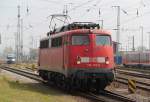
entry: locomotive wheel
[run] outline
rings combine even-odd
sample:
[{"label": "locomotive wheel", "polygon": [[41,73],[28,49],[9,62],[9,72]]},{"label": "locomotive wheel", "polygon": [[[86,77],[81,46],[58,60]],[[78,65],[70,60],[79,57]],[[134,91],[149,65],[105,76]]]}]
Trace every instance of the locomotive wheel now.
[{"label": "locomotive wheel", "polygon": [[68,93],[72,92],[72,84],[71,79],[67,78],[66,78],[65,83],[65,89]]},{"label": "locomotive wheel", "polygon": [[42,76],[42,79],[47,80],[48,78],[46,76]]},{"label": "locomotive wheel", "polygon": [[97,80],[96,85],[96,93],[100,93],[99,92],[104,90],[107,85],[106,80],[102,79],[101,80]]},{"label": "locomotive wheel", "polygon": [[55,78],[55,85],[60,88],[61,86],[61,80],[59,79],[59,75],[56,75]]},{"label": "locomotive wheel", "polygon": [[94,86],[91,84],[93,84],[90,79],[87,79],[86,86],[85,85],[85,90],[90,91],[92,89],[90,88]]},{"label": "locomotive wheel", "polygon": [[48,80],[48,77],[46,72],[42,71],[39,73],[43,80]]},{"label": "locomotive wheel", "polygon": [[65,81],[63,77],[64,76],[57,76],[57,83],[56,83],[59,88],[65,89],[66,83],[65,85]]},{"label": "locomotive wheel", "polygon": [[63,91],[67,91],[66,84],[66,82],[64,81],[61,86],[61,88]]}]

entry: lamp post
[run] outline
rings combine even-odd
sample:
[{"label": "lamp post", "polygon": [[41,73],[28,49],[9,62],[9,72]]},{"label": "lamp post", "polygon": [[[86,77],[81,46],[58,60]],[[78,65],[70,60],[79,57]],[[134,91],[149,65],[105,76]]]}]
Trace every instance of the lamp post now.
[{"label": "lamp post", "polygon": [[140,26],[141,32],[141,42],[142,52],[143,50],[143,26]]}]

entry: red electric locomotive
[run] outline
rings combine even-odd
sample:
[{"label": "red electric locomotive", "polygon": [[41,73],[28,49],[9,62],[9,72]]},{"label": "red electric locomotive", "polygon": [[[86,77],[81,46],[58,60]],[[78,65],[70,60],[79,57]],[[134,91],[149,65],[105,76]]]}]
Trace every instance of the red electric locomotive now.
[{"label": "red electric locomotive", "polygon": [[113,81],[114,77],[114,63],[113,50],[111,36],[109,32],[99,29],[99,25],[94,23],[86,22],[74,22],[74,23],[67,25],[48,33],[48,36],[40,41],[39,58],[39,74],[42,78],[46,80],[55,82],[57,85],[62,86],[66,86],[67,88],[76,87],[91,89],[91,88],[97,90],[97,91],[102,90],[109,84]]}]

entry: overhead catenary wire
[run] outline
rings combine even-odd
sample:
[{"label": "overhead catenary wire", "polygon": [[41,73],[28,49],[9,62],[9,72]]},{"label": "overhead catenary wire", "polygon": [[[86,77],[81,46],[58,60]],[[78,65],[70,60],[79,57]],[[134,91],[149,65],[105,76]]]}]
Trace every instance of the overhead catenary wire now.
[{"label": "overhead catenary wire", "polygon": [[103,0],[99,0],[97,1],[93,4],[92,5],[91,7],[87,9],[87,12],[91,11],[93,9],[99,5],[102,1]]},{"label": "overhead catenary wire", "polygon": [[[86,5],[83,4],[86,4],[87,2],[87,4],[90,3],[94,2],[96,0],[91,0],[93,1],[89,0],[83,3],[82,4],[84,5],[79,4],[80,5],[78,5],[71,9],[74,10],[75,10]],[[52,0],[54,1],[48,0],[43,0],[45,1],[55,3],[53,2],[57,3],[57,1]],[[107,2],[103,4],[101,4],[102,8],[104,4],[105,7],[105,4],[111,4],[111,2]],[[91,9],[93,9],[92,7]],[[125,10],[124,8],[123,10]],[[30,11],[30,10],[29,9],[29,11]],[[128,11],[127,12],[128,14]],[[88,13],[88,12],[87,11],[87,13]],[[85,14],[86,14],[86,13],[85,12]],[[133,17],[133,19],[134,19],[134,18]],[[107,20],[106,19],[106,21],[107,21]]]},{"label": "overhead catenary wire", "polygon": [[150,13],[150,11],[146,12],[142,15],[137,16],[139,17],[136,16],[124,21],[123,21],[122,25],[127,24],[127,23],[135,20],[139,18],[144,16],[145,15],[149,15]]},{"label": "overhead catenary wire", "polygon": [[78,5],[74,7],[67,12],[69,12],[73,11],[83,6],[87,5],[87,4],[92,2],[96,0],[89,0],[85,2]]},{"label": "overhead catenary wire", "polygon": [[92,5],[90,8],[85,9],[85,13],[84,13],[81,15],[80,15],[82,18],[86,16],[86,14],[93,10],[93,9],[97,9],[96,8],[102,1],[103,0],[98,0],[93,4]]},{"label": "overhead catenary wire", "polygon": [[54,0],[41,0],[39,1],[47,2],[52,4],[63,5],[62,2]]},{"label": "overhead catenary wire", "polygon": [[[78,5],[78,7],[77,5],[75,9],[75,7],[71,10],[76,10],[79,6],[79,8],[83,6],[82,5]],[[85,3],[89,3],[91,1],[89,0]],[[86,15],[86,13],[89,13],[87,12],[86,12],[82,15]],[[127,22],[125,20],[125,23],[130,22],[127,20]],[[134,16],[133,20],[135,18]],[[124,10],[123,8],[122,11]],[[128,11],[127,12],[128,14]],[[82,17],[83,17],[84,16],[82,16]],[[132,20],[132,19],[131,18],[131,20]]]},{"label": "overhead catenary wire", "polygon": [[[76,8],[72,8],[76,10],[79,6],[80,9],[80,5],[79,5],[75,7],[78,7]],[[125,23],[130,22],[127,20],[127,22],[125,20]],[[86,12],[83,14],[84,15],[89,12]],[[88,4],[90,1],[87,1]],[[133,20],[135,18],[134,16]],[[124,10],[123,8],[122,11]],[[128,13],[127,10],[126,12]],[[93,8],[92,7],[92,9],[93,9]],[[83,17],[84,16],[82,16],[82,17]]]},{"label": "overhead catenary wire", "polygon": [[[137,15],[137,8],[139,10],[141,7],[143,7],[143,6],[138,6],[138,7],[133,6],[133,5],[137,5],[137,4],[141,5],[141,3],[139,1],[129,6],[124,7],[124,6],[121,6],[121,10],[123,13],[126,14],[127,16],[131,16],[131,15]],[[107,18],[107,20],[105,20],[106,21],[106,23],[109,22],[110,20],[112,21],[111,19]],[[110,10],[105,11],[105,14],[107,12],[109,13],[108,11],[110,11]],[[131,14],[131,11],[132,11],[132,14]],[[103,8],[101,7],[102,10]],[[111,24],[112,22],[110,22]],[[103,10],[104,11],[104,10]],[[133,11],[134,11],[134,12]],[[109,17],[109,16],[108,17]],[[106,19],[106,18],[105,18]]]},{"label": "overhead catenary wire", "polygon": [[[88,13],[93,9],[98,9],[96,7],[92,6],[90,8],[86,9],[86,11],[82,16],[81,14],[82,19],[85,15],[86,17],[87,12]],[[122,9],[121,9],[123,13],[124,11],[124,14],[128,15],[128,12],[126,10]],[[104,6],[103,3],[102,3],[100,7],[101,8]],[[102,1],[98,1],[96,4],[98,5],[95,6],[99,5],[97,3],[99,2],[100,3]],[[108,5],[110,3],[108,2],[107,2]],[[103,9],[102,11],[104,11]],[[108,9],[107,11],[109,11]],[[105,4],[106,4],[106,3],[105,3]]]}]

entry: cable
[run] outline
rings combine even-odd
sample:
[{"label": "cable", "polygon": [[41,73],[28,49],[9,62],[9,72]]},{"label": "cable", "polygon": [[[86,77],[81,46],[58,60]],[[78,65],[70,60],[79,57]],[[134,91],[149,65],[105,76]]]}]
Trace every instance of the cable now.
[{"label": "cable", "polygon": [[[146,12],[142,15],[130,18],[130,19],[122,21],[124,22],[122,23],[120,24],[122,25],[127,24],[129,22],[137,19],[144,16],[145,15],[150,14],[150,11],[149,11],[147,12]],[[130,15],[129,13],[128,15]]]},{"label": "cable", "polygon": [[60,1],[56,1],[52,0],[48,1],[50,0],[41,0],[39,1],[43,1],[55,4],[60,5],[62,5]]},{"label": "cable", "polygon": [[93,9],[99,5],[102,1],[103,0],[99,0],[94,4],[93,4],[91,8],[87,9],[87,12],[91,11]]},{"label": "cable", "polygon": [[150,14],[150,11],[146,12],[144,14],[137,17],[137,16],[129,19],[125,21],[122,23],[120,24],[122,25],[134,20],[136,20],[136,19],[144,16],[145,15]]},{"label": "cable", "polygon": [[70,12],[79,8],[86,5],[91,2],[96,1],[94,0],[88,0],[88,1],[76,6],[68,11],[69,12]]},{"label": "cable", "polygon": [[91,11],[93,8],[94,10],[96,6],[97,7],[102,1],[103,0],[98,0],[93,4],[92,5],[90,8],[86,9],[86,12],[83,14],[79,16],[82,17],[82,18],[86,16],[85,15]]}]

